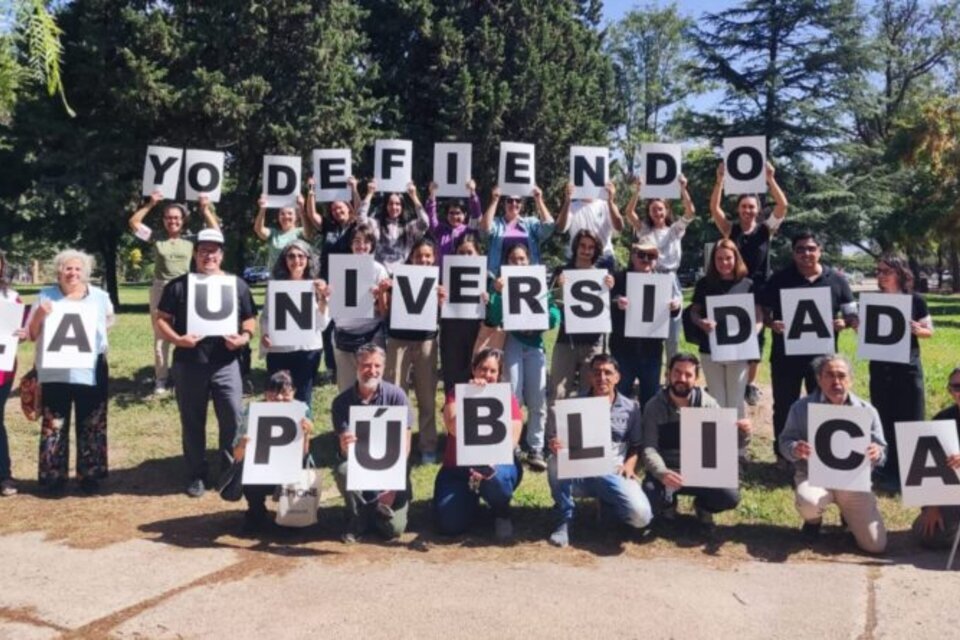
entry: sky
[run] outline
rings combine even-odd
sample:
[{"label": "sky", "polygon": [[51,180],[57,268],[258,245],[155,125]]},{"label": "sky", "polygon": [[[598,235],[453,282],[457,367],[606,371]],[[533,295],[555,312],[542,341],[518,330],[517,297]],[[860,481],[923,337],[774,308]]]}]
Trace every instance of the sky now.
[{"label": "sky", "polygon": [[[666,0],[604,0],[603,13],[605,21],[611,22],[617,20],[634,7],[642,8],[648,4],[664,7],[669,6],[670,2]],[[721,11],[737,4],[737,0],[675,0],[681,14],[695,18],[705,12],[712,12]]]}]

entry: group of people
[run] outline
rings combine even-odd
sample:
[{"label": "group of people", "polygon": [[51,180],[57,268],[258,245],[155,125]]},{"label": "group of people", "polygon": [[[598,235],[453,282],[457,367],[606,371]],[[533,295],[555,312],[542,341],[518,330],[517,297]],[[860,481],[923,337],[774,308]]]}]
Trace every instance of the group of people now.
[{"label": "group of people", "polygon": [[[163,238],[155,238],[143,220],[163,199],[157,192],[130,218],[130,229],[154,245],[154,281],[149,302],[154,328],[156,394],[176,388],[189,496],[200,497],[210,485],[205,453],[207,404],[212,398],[219,427],[219,448],[224,466],[242,443],[236,432],[242,420],[243,362],[254,346],[265,356],[273,397],[305,402],[312,417],[311,397],[321,360],[334,375],[339,392],[330,410],[343,457],[353,437],[347,429],[351,405],[408,405],[407,392],[416,396],[419,463],[443,462],[436,478],[433,506],[438,530],[453,535],[471,526],[482,498],[493,510],[497,539],[511,538],[510,500],[523,475],[523,463],[532,471],[547,471],[559,520],[549,539],[560,547],[568,544],[575,496],[594,495],[625,525],[642,530],[657,516],[673,517],[677,495],[691,493],[699,522],[710,529],[714,514],[737,506],[737,490],[685,488],[679,468],[679,411],[683,406],[736,408],[742,452],[752,429],[745,405],[757,403],[757,361],[714,362],[707,335],[717,327],[705,309],[707,296],[747,292],[755,295],[761,353],[766,329],[772,333],[771,369],[775,454],[781,467],[796,469],[797,507],[812,536],[826,504],[836,502],[862,550],[881,552],[886,540],[875,497],[810,487],[804,469],[811,447],[804,441],[806,408],[813,401],[876,407],[870,456],[886,486],[897,484],[894,422],[925,418],[924,385],[918,341],[933,334],[932,320],[922,297],[913,292],[912,271],[899,255],[882,255],[877,267],[880,291],[912,294],[911,357],[909,364],[870,362],[871,404],[850,393],[851,366],[840,356],[786,356],[780,291],[817,286],[829,288],[835,331],[856,326],[854,296],[843,275],[820,262],[821,245],[814,233],[802,232],[792,238],[793,262],[770,276],[770,243],[787,213],[787,200],[768,164],[766,178],[774,208],[764,217],[758,195],[739,196],[732,223],[723,209],[723,164],[719,166],[709,211],[722,237],[713,247],[705,275],[696,283],[692,302],[685,311],[678,280],[682,239],[696,212],[684,178],[680,178],[683,215],[675,220],[668,200],[641,200],[639,180],[622,215],[611,183],[603,199],[575,201],[571,184],[555,220],[539,188],[532,190],[533,214],[524,215],[524,198],[502,195],[496,186],[484,210],[472,179],[465,199],[446,199],[441,216],[434,184],[421,204],[416,186],[377,198],[377,185],[370,181],[362,198],[357,180],[350,178],[351,200],[332,202],[320,213],[311,180],[306,196],[277,213],[276,226],[268,225],[265,199],[260,199],[253,232],[267,244],[272,279],[313,281],[317,312],[316,334],[296,347],[273,345],[266,314],[259,316],[247,283],[237,277],[238,324],[235,333],[219,337],[190,335],[187,330],[187,274],[223,275],[224,237],[205,197],[199,201],[204,228],[193,237],[186,234],[187,207],[163,203]],[[66,251],[56,258],[57,284],[44,288],[22,337],[38,340],[53,301],[89,297],[101,310],[97,327],[97,362],[92,370],[45,370],[41,359],[36,364],[42,391],[40,483],[56,492],[66,480],[70,405],[76,409],[80,485],[93,494],[106,471],[107,330],[115,316],[107,294],[88,283],[93,261],[83,253]],[[446,256],[486,254],[489,279],[484,320],[442,319],[435,326],[412,330],[390,327],[391,273],[396,264],[441,265]],[[457,465],[454,390],[459,383],[488,384],[503,380],[511,384],[515,463],[481,469]],[[606,477],[558,480],[554,454],[566,445],[557,439],[553,403],[574,396],[608,397],[617,465]],[[559,328],[548,369],[544,330],[502,331],[502,265],[541,264],[543,245],[553,234],[568,234],[564,264],[551,273],[550,328]],[[377,273],[374,318],[336,321],[329,316],[329,255],[373,254]],[[567,270],[606,268],[613,329],[609,334],[568,334],[564,327],[562,286]],[[666,339],[626,337],[628,273],[673,273],[670,333]],[[403,532],[410,491],[347,492],[345,463],[335,473],[352,517],[343,539],[354,540],[373,527],[390,536]],[[956,510],[926,508],[916,526],[927,537],[957,528]],[[618,266],[612,241],[628,224],[633,235],[627,265]],[[442,379],[445,402],[441,414],[447,434],[444,451],[438,451],[436,392]],[[267,517],[260,494],[250,499],[249,521],[259,527]],[[680,326],[699,348],[699,356],[678,351]],[[13,375],[0,372],[0,399],[5,400]],[[954,371],[949,386],[960,407],[960,372]],[[3,493],[15,489],[0,454]],[[17,295],[0,281],[0,295]],[[707,388],[697,385],[702,368]]]}]

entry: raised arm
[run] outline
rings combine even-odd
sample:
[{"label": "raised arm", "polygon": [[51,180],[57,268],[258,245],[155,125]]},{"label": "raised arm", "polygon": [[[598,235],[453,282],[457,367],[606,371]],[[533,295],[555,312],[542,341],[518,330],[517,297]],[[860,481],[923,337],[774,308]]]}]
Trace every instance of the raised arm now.
[{"label": "raised arm", "polygon": [[309,241],[313,238],[313,227],[310,223],[306,214],[305,199],[302,194],[298,194],[297,197],[296,204],[297,212],[301,221],[302,232],[305,239]]},{"label": "raised arm", "polygon": [[367,182],[367,191],[365,196],[356,209],[358,222],[362,224],[369,222],[369,212],[373,198],[377,190],[377,184],[375,180],[372,179]]},{"label": "raised arm", "polygon": [[415,183],[411,182],[407,186],[407,194],[413,204],[416,217],[417,226],[423,231],[425,231],[430,228],[430,221],[426,212],[419,198],[418,192]]},{"label": "raised arm", "polygon": [[266,205],[267,201],[266,196],[262,194],[257,201],[258,209],[253,225],[253,231],[261,241],[267,241],[269,238],[269,230],[265,224],[266,216]]},{"label": "raised arm", "polygon": [[473,178],[467,181],[466,187],[468,191],[468,226],[471,228],[476,228],[483,214],[479,196],[477,192],[476,184]]},{"label": "raised arm", "polygon": [[554,225],[554,219],[545,202],[542,190],[538,187],[534,187],[533,194],[536,209],[541,223],[548,225]]},{"label": "raised arm", "polygon": [[566,233],[569,228],[569,216],[572,203],[572,197],[574,190],[574,185],[569,182],[565,185],[564,194],[564,199],[556,220],[556,229],[558,233]]},{"label": "raised arm", "polygon": [[642,179],[638,176],[634,176],[631,181],[632,193],[626,208],[623,213],[624,217],[637,234],[642,232],[642,224],[636,213],[636,208],[639,201],[639,196],[642,185]]},{"label": "raised arm", "polygon": [[493,226],[493,221],[499,202],[501,195],[499,184],[491,190],[491,199],[480,221],[479,226],[480,230],[485,233],[489,233]]},{"label": "raised arm", "polygon": [[722,160],[717,167],[715,184],[710,197],[710,213],[716,227],[724,238],[729,238],[732,228],[731,224],[722,208],[723,181],[725,169]]},{"label": "raised arm", "polygon": [[437,206],[436,193],[438,186],[435,182],[431,182],[428,187],[428,196],[424,208],[427,219],[428,227],[430,231],[435,233],[439,228],[440,224],[437,211]]},{"label": "raised arm", "polygon": [[780,187],[775,178],[775,167],[768,161],[766,169],[766,180],[770,193],[774,200],[775,204],[772,214],[777,220],[777,227],[782,221],[786,215],[788,207],[788,202],[785,194]]},{"label": "raised arm", "polygon": [[693,220],[696,212],[696,209],[693,202],[687,187],[688,182],[685,176],[682,173],[679,178],[679,181],[681,189],[681,199],[684,209],[684,214],[683,218],[689,223]]},{"label": "raised arm", "polygon": [[622,231],[624,227],[624,219],[616,203],[616,188],[613,182],[606,183],[606,191],[610,220],[612,228],[618,233]]},{"label": "raised arm", "polygon": [[136,233],[146,216],[163,198],[161,191],[158,189],[153,191],[147,200],[133,213],[128,222],[128,226],[132,232]]},{"label": "raised arm", "polygon": [[318,213],[316,207],[315,180],[312,176],[308,180],[308,190],[306,198],[304,216],[304,220],[309,222],[311,229],[311,233],[315,233],[323,228],[323,219]]},{"label": "raised arm", "polygon": [[210,205],[210,199],[208,194],[204,193],[200,193],[198,196],[198,207],[206,228],[211,228],[219,230],[221,227],[220,221],[216,213]]}]

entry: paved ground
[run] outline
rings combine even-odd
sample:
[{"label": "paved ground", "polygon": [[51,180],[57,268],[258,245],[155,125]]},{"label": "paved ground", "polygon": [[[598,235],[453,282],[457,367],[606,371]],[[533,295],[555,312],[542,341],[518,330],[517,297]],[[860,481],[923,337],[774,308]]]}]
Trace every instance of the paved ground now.
[{"label": "paved ground", "polygon": [[691,638],[852,638],[957,637],[960,626],[960,580],[957,572],[944,572],[944,554],[924,554],[875,562],[847,557],[814,561],[764,562],[712,558],[640,558],[617,554],[602,555],[578,549],[555,550],[538,544],[528,560],[451,561],[451,549],[417,552],[404,545],[308,545],[278,541],[245,545],[226,536],[215,544],[136,539],[91,549],[76,548],[34,532],[0,536],[0,638],[232,638],[391,638],[562,637]]}]

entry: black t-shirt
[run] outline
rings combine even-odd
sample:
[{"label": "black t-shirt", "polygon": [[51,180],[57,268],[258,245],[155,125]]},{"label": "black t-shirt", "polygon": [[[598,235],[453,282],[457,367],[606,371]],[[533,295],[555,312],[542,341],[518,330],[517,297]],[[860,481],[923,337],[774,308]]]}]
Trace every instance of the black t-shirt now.
[{"label": "black t-shirt", "polygon": [[[929,309],[924,298],[916,293],[911,293],[912,300],[911,317],[912,321],[918,321],[930,315]],[[911,357],[919,357],[919,343],[917,337],[911,333],[910,349]]]},{"label": "black t-shirt", "polygon": [[933,420],[953,420],[956,425],[958,436],[960,438],[960,406],[955,404],[937,413],[933,418]]},{"label": "black t-shirt", "polygon": [[[711,296],[746,293],[754,293],[754,283],[750,278],[746,277],[738,281],[734,280],[720,280],[704,277],[696,282],[692,299],[692,303],[701,306],[701,316],[706,317],[706,297]],[[699,345],[699,353],[710,353],[709,340],[708,338]]]},{"label": "black t-shirt", "polygon": [[[830,290],[832,317],[823,319],[829,322],[840,313],[841,306],[855,301],[847,279],[829,267],[823,265],[821,274],[811,281],[802,275],[793,263],[785,268],[773,274],[760,291],[757,297],[759,304],[771,312],[773,320],[783,320],[780,296],[780,292],[785,289],[828,287]],[[785,356],[783,335],[774,331],[771,358],[786,358],[811,359],[815,356]],[[835,349],[838,336],[835,332]]]},{"label": "black t-shirt", "polygon": [[769,275],[769,255],[771,236],[770,228],[766,224],[757,223],[754,231],[749,234],[744,233],[738,221],[731,224],[730,238],[736,245],[748,269],[748,275],[758,286],[766,282]]},{"label": "black t-shirt", "polygon": [[[228,350],[222,337],[212,336],[201,339],[195,348],[189,349],[178,347],[174,349],[174,363],[210,364],[219,365],[226,364],[239,357],[240,350]],[[165,286],[157,309],[173,317],[173,328],[180,335],[187,334],[187,293],[188,289],[187,281],[190,274],[185,274],[172,280]],[[256,317],[257,310],[249,288],[246,282],[237,277],[237,297],[238,321],[237,334],[241,329],[242,323],[246,320]]]},{"label": "black t-shirt", "polygon": [[641,338],[625,336],[625,327],[626,311],[620,309],[616,302],[617,298],[626,295],[626,287],[628,270],[624,270],[614,275],[614,286],[611,290],[611,311],[612,331],[609,338],[611,352],[617,359],[622,361],[628,358],[659,359],[663,350],[664,338]]},{"label": "black t-shirt", "polygon": [[314,239],[314,248],[320,252],[320,277],[325,280],[329,280],[329,256],[333,254],[346,254],[351,253],[351,244],[356,222],[351,222],[342,226],[325,216],[322,225]]}]

